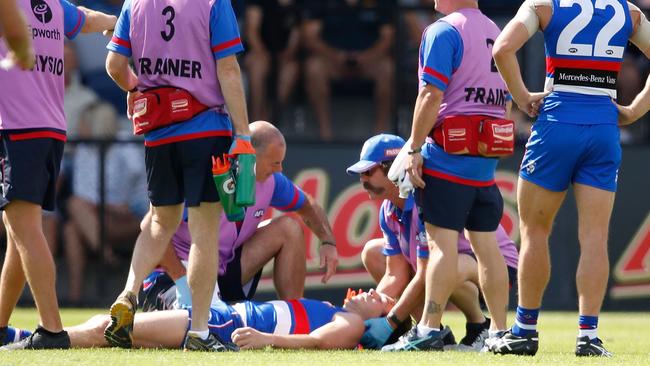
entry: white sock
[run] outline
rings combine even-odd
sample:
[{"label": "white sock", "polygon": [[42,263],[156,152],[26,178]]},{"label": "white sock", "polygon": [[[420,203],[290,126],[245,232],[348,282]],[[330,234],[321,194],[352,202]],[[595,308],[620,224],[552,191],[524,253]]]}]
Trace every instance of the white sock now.
[{"label": "white sock", "polygon": [[438,332],[441,331],[437,328],[433,328],[419,324],[417,326],[417,333],[418,337],[422,337],[426,336],[432,331]]},{"label": "white sock", "polygon": [[585,336],[588,336],[590,340],[591,339],[597,338],[597,328],[595,329],[579,329],[579,332],[578,337],[581,338]]},{"label": "white sock", "polygon": [[206,330],[200,331],[192,330],[188,331],[188,334],[191,334],[199,336],[201,339],[206,340],[209,336],[209,331],[207,328]]},{"label": "white sock", "polygon": [[501,336],[505,331],[506,330],[499,330],[495,331],[489,330],[489,332],[488,333],[490,338],[497,337]]}]

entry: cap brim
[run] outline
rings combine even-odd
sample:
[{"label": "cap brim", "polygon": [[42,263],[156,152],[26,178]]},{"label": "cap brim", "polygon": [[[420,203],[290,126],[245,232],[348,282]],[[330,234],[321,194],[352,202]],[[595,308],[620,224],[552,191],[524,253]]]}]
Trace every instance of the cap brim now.
[{"label": "cap brim", "polygon": [[366,160],[362,160],[347,168],[346,171],[349,174],[359,174],[367,171],[378,165],[378,163],[373,161]]}]

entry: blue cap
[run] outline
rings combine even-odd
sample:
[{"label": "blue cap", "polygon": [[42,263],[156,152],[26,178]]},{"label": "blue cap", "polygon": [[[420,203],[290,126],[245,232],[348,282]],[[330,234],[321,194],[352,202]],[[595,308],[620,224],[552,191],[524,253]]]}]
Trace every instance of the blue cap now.
[{"label": "blue cap", "polygon": [[394,160],[402,148],[405,144],[405,140],[398,136],[390,134],[381,134],[372,137],[365,141],[360,154],[360,161],[349,167],[346,170],[348,174],[359,174],[367,171],[378,165],[381,162]]}]

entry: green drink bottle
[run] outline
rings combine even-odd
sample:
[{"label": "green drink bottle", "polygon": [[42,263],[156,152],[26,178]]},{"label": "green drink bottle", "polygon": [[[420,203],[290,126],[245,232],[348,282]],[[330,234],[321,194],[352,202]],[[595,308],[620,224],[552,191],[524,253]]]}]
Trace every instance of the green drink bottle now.
[{"label": "green drink bottle", "polygon": [[255,204],[255,192],[256,174],[255,170],[256,158],[256,154],[237,154],[237,174],[236,179],[237,185],[235,194],[236,198],[235,199],[236,205],[243,207],[251,206]]},{"label": "green drink bottle", "polygon": [[236,184],[231,170],[231,166],[228,158],[224,156],[223,158],[215,157],[212,158],[213,164],[212,168],[213,178],[221,202],[228,221],[234,222],[243,220],[245,215],[245,211],[243,207],[237,205],[235,199]]}]

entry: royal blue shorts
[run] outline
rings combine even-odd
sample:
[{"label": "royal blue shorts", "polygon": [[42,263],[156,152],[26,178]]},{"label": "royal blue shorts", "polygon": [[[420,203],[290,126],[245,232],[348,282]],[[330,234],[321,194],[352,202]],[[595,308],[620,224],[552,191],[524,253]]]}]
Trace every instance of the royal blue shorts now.
[{"label": "royal blue shorts", "polygon": [[[1,132],[0,155],[0,169],[2,190],[0,198],[0,209],[4,209],[12,200],[27,201],[41,206],[44,210],[53,211],[55,207],[56,195],[56,183],[58,178],[64,147],[64,141],[58,139],[46,137],[38,138],[22,138],[42,133],[46,134],[55,132],[36,130],[6,130]],[[65,138],[65,134],[56,132],[61,138]]]},{"label": "royal blue shorts", "polygon": [[593,125],[571,124],[552,122],[537,122],[533,126],[520,169],[520,176],[524,179],[549,190],[559,192],[567,190],[570,184],[578,183],[609,191],[616,192],[618,171],[621,160],[620,134],[618,126],[613,124],[597,124]]}]

